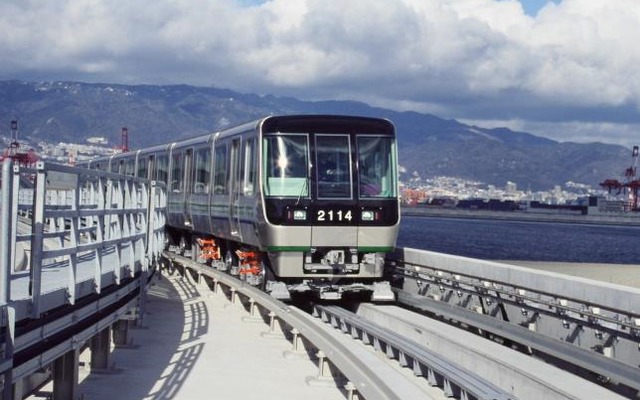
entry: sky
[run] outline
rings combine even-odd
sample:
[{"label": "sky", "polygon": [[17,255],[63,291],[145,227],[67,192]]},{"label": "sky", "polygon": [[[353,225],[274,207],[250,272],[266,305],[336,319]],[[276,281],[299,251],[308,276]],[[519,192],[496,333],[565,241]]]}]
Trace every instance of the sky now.
[{"label": "sky", "polygon": [[596,141],[632,146],[640,143],[640,43],[640,0],[205,0],[177,1],[173,0],[1,0],[0,5],[0,80],[58,81],[65,80],[130,84],[182,84],[233,89],[241,92],[295,97],[304,100],[353,100],[400,111],[418,111],[487,128],[504,126],[561,141],[588,142]]}]

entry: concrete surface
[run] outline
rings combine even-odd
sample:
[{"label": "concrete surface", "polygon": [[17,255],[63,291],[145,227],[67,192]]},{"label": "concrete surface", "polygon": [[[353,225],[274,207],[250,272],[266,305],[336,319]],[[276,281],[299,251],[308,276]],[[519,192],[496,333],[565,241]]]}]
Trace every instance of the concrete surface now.
[{"label": "concrete surface", "polygon": [[496,261],[496,262],[524,267],[552,272],[595,280],[632,287],[640,288],[640,265],[616,264],[590,263],[549,262],[527,261]]},{"label": "concrete surface", "polygon": [[[82,400],[198,399],[235,400],[303,399],[308,400],[345,400],[344,394],[335,387],[310,387],[304,379],[317,376],[317,364],[307,359],[289,359],[283,357],[284,351],[291,349],[291,343],[282,338],[268,338],[260,335],[269,329],[267,324],[241,321],[248,314],[237,305],[233,305],[221,294],[215,294],[203,285],[194,285],[179,277],[173,276],[157,281],[150,290],[147,314],[142,327],[129,330],[132,340],[130,348],[116,348],[111,355],[111,371],[89,375],[89,351],[81,354],[80,383],[78,392]],[[45,386],[34,399],[41,398],[50,393]]]}]

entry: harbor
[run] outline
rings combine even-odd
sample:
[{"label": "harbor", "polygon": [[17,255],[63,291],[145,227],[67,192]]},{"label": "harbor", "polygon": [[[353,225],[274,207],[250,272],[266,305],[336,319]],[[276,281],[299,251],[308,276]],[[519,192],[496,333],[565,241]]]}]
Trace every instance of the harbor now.
[{"label": "harbor", "polygon": [[464,208],[427,207],[421,206],[403,206],[401,210],[403,216],[445,217],[450,218],[483,219],[514,221],[547,222],[561,223],[582,224],[624,225],[633,226],[640,226],[640,214],[633,212],[621,213],[623,212],[581,214],[577,213],[550,212],[512,211],[498,211]]}]

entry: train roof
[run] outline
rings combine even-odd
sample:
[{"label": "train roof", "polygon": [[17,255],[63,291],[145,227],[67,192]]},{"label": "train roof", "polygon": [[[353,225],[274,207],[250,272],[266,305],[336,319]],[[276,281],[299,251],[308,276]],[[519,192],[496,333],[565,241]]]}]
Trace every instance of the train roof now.
[{"label": "train roof", "polygon": [[338,126],[349,125],[349,129],[355,132],[370,133],[393,134],[395,130],[392,122],[386,119],[373,117],[342,115],[318,114],[296,114],[294,115],[273,115],[264,117],[219,131],[203,134],[174,142],[161,144],[146,148],[99,158],[91,161],[97,161],[101,159],[119,159],[138,155],[146,155],[166,151],[172,148],[182,148],[204,143],[221,138],[228,138],[249,131],[261,128],[268,133],[283,132],[299,132],[306,131],[309,125],[314,125],[314,132],[333,131]]},{"label": "train roof", "polygon": [[369,117],[346,115],[326,115],[305,114],[301,115],[291,115],[266,117],[262,121],[262,128],[263,132],[271,133],[280,132],[308,132],[309,126],[313,126],[313,131],[317,133],[332,132],[341,131],[346,125],[349,131],[354,133],[379,134],[394,134],[395,128],[392,122],[387,119],[383,119],[374,117]]}]

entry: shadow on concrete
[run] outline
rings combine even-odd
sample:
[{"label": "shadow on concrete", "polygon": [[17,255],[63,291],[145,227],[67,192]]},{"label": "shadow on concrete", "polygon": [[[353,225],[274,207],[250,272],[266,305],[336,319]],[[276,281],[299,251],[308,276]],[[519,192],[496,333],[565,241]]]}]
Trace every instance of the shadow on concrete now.
[{"label": "shadow on concrete", "polygon": [[206,344],[197,341],[209,331],[210,317],[206,304],[195,285],[183,278],[175,276],[168,278],[164,277],[155,283],[149,292],[144,326],[132,331],[134,347],[130,348],[115,349],[112,354],[112,360],[115,364],[113,374],[91,374],[80,384],[78,393],[86,398],[94,400],[108,399],[131,400],[154,400],[175,398],[201,355]]}]

